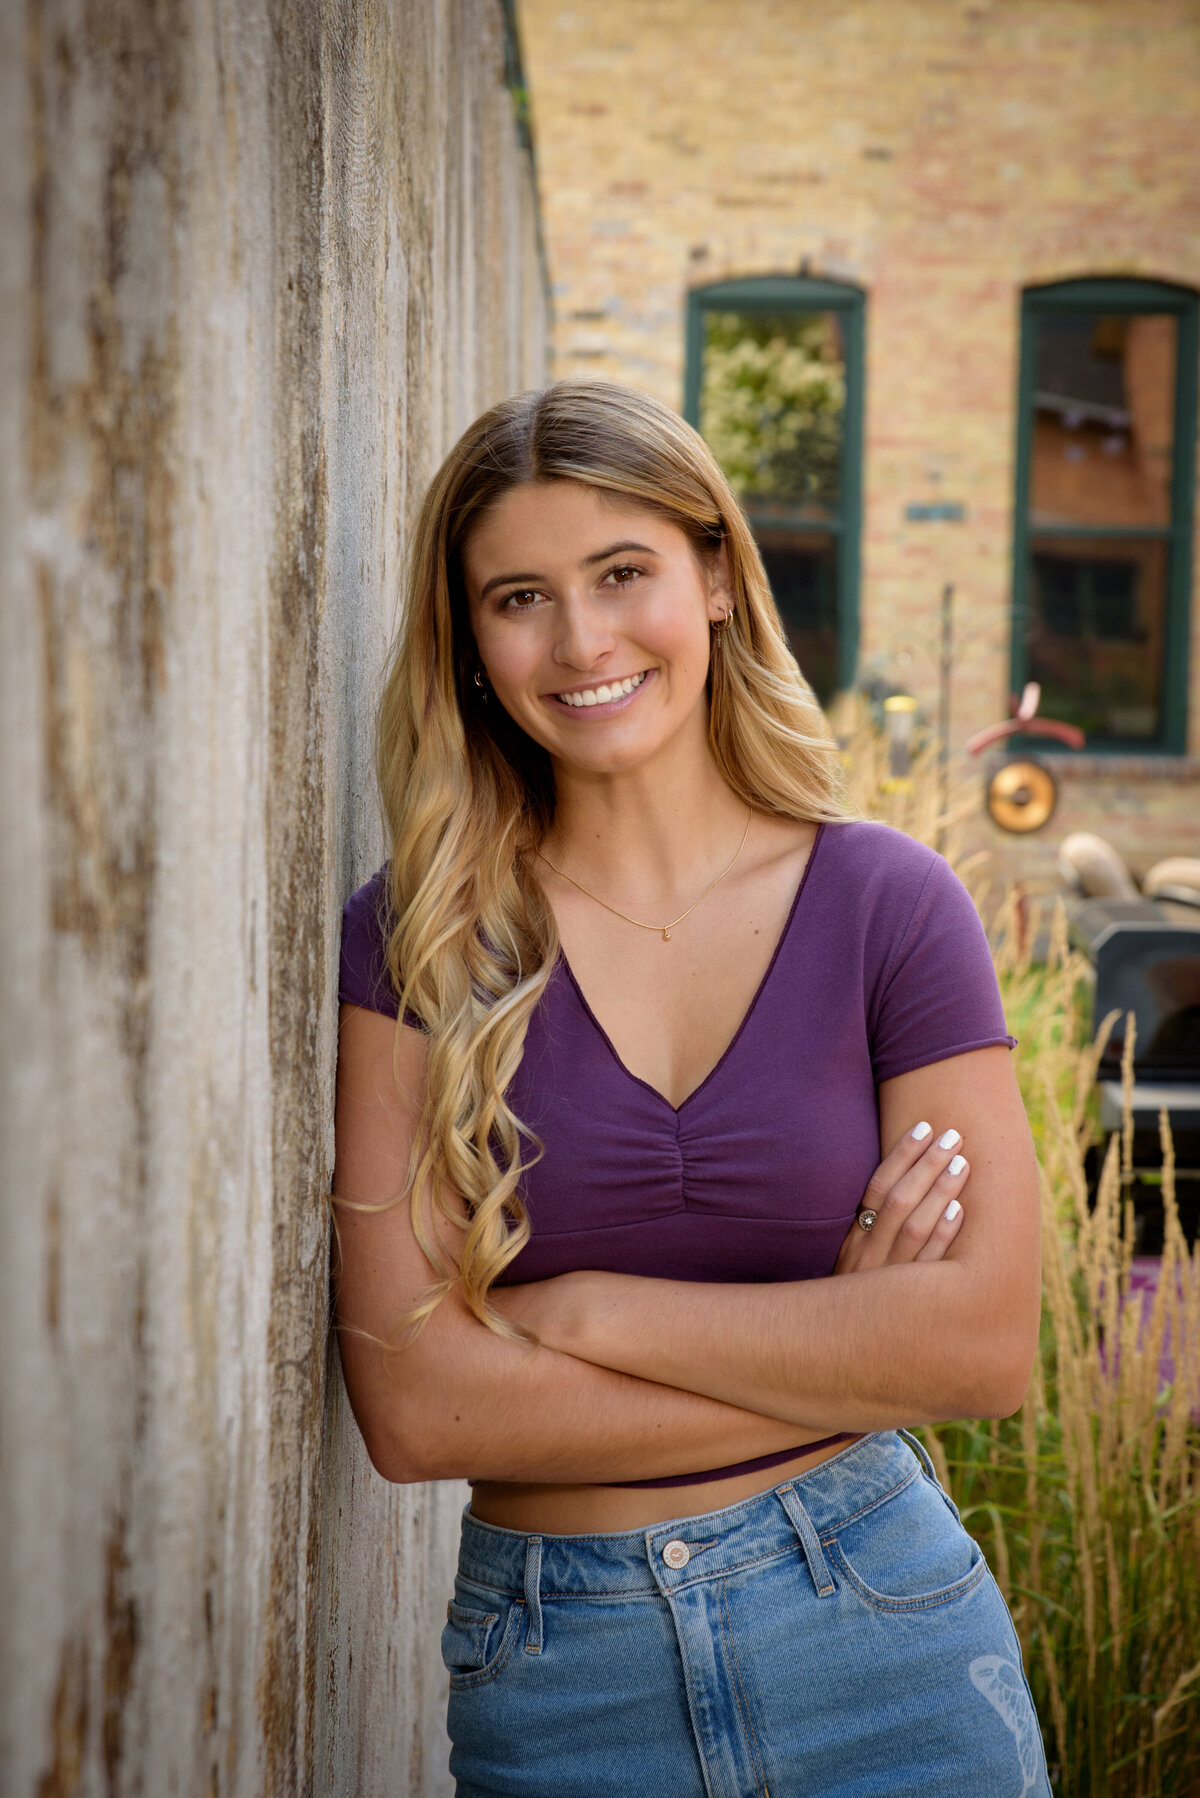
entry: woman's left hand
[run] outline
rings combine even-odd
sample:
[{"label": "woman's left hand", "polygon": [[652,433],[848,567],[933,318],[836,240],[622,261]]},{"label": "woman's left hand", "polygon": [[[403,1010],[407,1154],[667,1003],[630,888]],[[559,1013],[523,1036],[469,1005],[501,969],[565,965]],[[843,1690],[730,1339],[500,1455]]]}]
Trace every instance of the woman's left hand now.
[{"label": "woman's left hand", "polygon": [[[970,1171],[960,1133],[952,1128],[938,1133],[925,1121],[904,1133],[871,1177],[857,1214],[842,1244],[833,1272],[839,1275],[917,1261],[941,1261],[959,1233],[963,1221],[962,1192]],[[860,1218],[871,1219],[870,1229],[863,1228]]]}]

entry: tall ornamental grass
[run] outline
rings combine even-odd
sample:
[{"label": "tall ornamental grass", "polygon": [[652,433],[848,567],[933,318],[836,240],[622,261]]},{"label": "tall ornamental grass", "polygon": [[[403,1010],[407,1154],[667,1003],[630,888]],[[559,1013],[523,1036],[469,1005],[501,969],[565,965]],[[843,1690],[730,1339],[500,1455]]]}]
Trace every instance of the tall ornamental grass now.
[{"label": "tall ornamental grass", "polygon": [[[1020,897],[1011,894],[990,926],[1010,1027],[1020,1041],[1015,1064],[1038,1149],[1042,1188],[1044,1305],[1038,1356],[1026,1401],[1013,1419],[955,1423],[923,1431],[932,1459],[982,1547],[1013,1612],[1044,1735],[1054,1790],[1066,1798],[1195,1798],[1200,1786],[1200,1253],[1185,1242],[1175,1199],[1174,1154],[1165,1115],[1161,1119],[1162,1195],[1166,1226],[1160,1278],[1152,1302],[1130,1289],[1135,1229],[1131,1190],[1133,1030],[1126,1030],[1124,1127],[1107,1141],[1097,1188],[1089,1193],[1084,1156],[1099,1140],[1093,1094],[1100,1051],[1116,1013],[1091,1042],[1091,990],[1086,960],[1069,947],[1062,907],[1053,910],[1044,959],[1032,960],[1030,923]],[[971,887],[992,872],[959,856],[960,824],[980,796],[960,785],[941,813],[932,755],[917,758],[912,793],[885,792],[883,750],[873,732],[860,724],[847,747],[850,786],[861,809],[942,847]]]}]

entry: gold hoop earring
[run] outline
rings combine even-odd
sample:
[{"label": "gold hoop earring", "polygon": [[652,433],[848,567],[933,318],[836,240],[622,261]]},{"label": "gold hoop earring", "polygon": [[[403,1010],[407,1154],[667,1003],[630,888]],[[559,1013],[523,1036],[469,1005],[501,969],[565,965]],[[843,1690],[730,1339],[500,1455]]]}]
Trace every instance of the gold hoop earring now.
[{"label": "gold hoop earring", "polygon": [[489,696],[489,689],[486,677],[481,669],[477,668],[474,672],[474,684],[480,690],[482,702],[486,704]]},{"label": "gold hoop earring", "polygon": [[710,626],[715,646],[719,647],[724,636],[730,627],[733,619],[733,608],[727,607],[723,622],[710,621]]}]

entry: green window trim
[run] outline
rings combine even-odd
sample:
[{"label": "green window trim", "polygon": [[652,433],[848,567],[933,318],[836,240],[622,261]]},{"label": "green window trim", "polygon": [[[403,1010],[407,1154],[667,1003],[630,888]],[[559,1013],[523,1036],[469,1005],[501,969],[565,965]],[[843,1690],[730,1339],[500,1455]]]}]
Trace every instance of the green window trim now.
[{"label": "green window trim", "polygon": [[838,689],[844,691],[854,687],[857,672],[862,486],[863,406],[865,343],[865,293],[853,285],[802,276],[772,275],[729,280],[694,288],[687,294],[685,378],[683,416],[699,429],[705,311],[838,313],[844,332],[846,394],[839,471],[840,500],[837,519],[818,525],[807,519],[774,518],[772,522],[798,532],[823,530],[835,538],[837,546],[837,603]]},{"label": "green window trim", "polygon": [[[1170,523],[1164,527],[1070,525],[1069,536],[1097,540],[1163,539],[1168,547],[1161,732],[1157,741],[1111,738],[1088,744],[1085,754],[1175,756],[1186,754],[1188,682],[1197,419],[1197,391],[1200,378],[1200,308],[1196,291],[1174,284],[1131,278],[1082,278],[1026,289],[1022,293],[1017,402],[1017,436],[1012,590],[1011,689],[1019,694],[1027,677],[1026,623],[1030,604],[1029,582],[1031,562],[1030,492],[1032,469],[1037,321],[1057,314],[1093,311],[1109,315],[1170,314],[1177,319],[1173,455]],[[1041,754],[1071,755],[1073,751],[1041,738],[1023,740]]]}]

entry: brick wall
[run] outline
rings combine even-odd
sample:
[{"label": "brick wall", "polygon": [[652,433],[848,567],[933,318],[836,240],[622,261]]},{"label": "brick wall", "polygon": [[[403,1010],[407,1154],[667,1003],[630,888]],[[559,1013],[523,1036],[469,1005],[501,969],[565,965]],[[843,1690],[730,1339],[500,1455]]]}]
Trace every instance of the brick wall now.
[{"label": "brick wall", "polygon": [[[599,8],[520,0],[555,308],[555,373],[611,374],[682,404],[685,291],[721,278],[800,270],[862,284],[868,296],[860,655],[931,702],[936,687],[937,599],[944,581],[956,583],[959,645],[953,696],[957,738],[1006,714],[1019,301],[1023,286],[1091,274],[1144,277],[1200,286],[1200,14],[1190,0],[1164,0],[1144,11],[1123,0],[853,0],[836,6],[793,0],[610,0]],[[1071,825],[1107,829],[1136,858],[1200,848],[1196,767],[1162,780],[1148,767],[1105,776],[1095,760],[1069,777]],[[910,504],[959,502],[963,522],[908,520]],[[984,822],[980,832],[1017,866],[1035,853]],[[1193,663],[1188,748],[1200,758],[1200,669]],[[1058,818],[1039,841],[1035,859],[1045,861]]]}]

